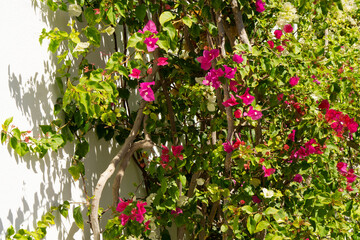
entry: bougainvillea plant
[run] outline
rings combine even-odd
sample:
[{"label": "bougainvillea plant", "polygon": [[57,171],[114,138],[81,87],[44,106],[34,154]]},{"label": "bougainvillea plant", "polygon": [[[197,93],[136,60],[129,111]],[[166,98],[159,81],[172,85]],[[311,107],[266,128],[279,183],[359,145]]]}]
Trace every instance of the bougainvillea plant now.
[{"label": "bougainvillea plant", "polygon": [[[76,149],[69,172],[76,180],[86,175],[83,165],[90,147],[87,139],[88,133],[95,131],[99,139],[114,140],[123,147],[113,159],[108,159],[108,168],[100,173],[96,187],[87,193],[88,206],[93,239],[169,239],[169,227],[176,227],[177,239],[360,239],[359,168],[359,133],[360,111],[359,96],[360,10],[358,1],[350,0],[324,1],[243,0],[179,1],[155,0],[46,0],[52,11],[67,11],[71,17],[71,33],[57,28],[42,31],[40,40],[49,39],[49,50],[57,54],[61,66],[57,71],[56,81],[61,93],[53,112],[59,119],[41,127],[43,137],[35,138],[15,127],[9,127],[12,119],[8,119],[3,125],[1,136],[2,143],[8,143],[21,157],[29,152],[44,156],[50,149],[55,151],[67,144],[74,144]],[[134,158],[143,173],[146,196],[131,195],[119,199],[119,187],[128,163]],[[103,219],[99,204],[104,186],[114,173],[112,219]],[[114,50],[101,68],[89,62],[88,55],[100,49],[104,39],[112,39]],[[131,95],[137,96],[137,104],[127,104]],[[99,221],[108,221],[105,229],[100,228]],[[12,239],[14,231],[10,231],[7,238]],[[151,154],[145,154],[147,150],[156,148]]]}]

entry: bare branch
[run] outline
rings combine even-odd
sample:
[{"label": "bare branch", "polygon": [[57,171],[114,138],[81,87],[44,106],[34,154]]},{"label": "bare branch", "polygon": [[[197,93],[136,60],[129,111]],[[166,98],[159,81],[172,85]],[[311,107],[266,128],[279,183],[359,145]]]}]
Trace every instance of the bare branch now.
[{"label": "bare branch", "polygon": [[134,152],[140,149],[153,147],[155,144],[150,140],[141,140],[139,141],[134,143],[128,151],[122,161],[116,176],[114,180],[113,189],[113,206],[116,207],[119,197],[119,189],[126,169]]},{"label": "bare branch", "polygon": [[237,29],[240,39],[242,42],[248,45],[250,52],[252,48],[247,34],[245,28],[242,17],[242,11],[239,10],[239,6],[237,0],[232,0],[231,3],[231,5],[234,16]]}]

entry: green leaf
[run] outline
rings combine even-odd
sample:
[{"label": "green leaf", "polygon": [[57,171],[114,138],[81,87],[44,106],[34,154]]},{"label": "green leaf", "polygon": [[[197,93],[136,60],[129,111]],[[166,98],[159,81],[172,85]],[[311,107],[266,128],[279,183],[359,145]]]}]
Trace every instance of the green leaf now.
[{"label": "green leaf", "polygon": [[14,128],[12,131],[13,136],[17,138],[19,141],[21,138],[21,133],[19,129],[18,128]]},{"label": "green leaf", "polygon": [[139,22],[143,22],[145,18],[146,14],[146,12],[147,8],[145,4],[140,4],[142,5],[138,5],[135,10],[135,13],[136,17],[141,21]]},{"label": "green leaf", "polygon": [[191,27],[193,22],[192,21],[190,17],[186,16],[183,18],[182,19],[183,23],[189,27],[190,29]]},{"label": "green leaf", "polygon": [[264,212],[265,215],[272,215],[277,213],[278,211],[279,210],[272,207],[268,207]]},{"label": "green leaf", "polygon": [[253,208],[251,206],[247,205],[246,205],[242,207],[242,210],[249,214],[251,214],[253,212]]},{"label": "green leaf", "polygon": [[19,145],[18,143],[15,149],[15,150],[20,156],[24,156],[25,154],[29,152],[29,148],[26,143],[20,143]]},{"label": "green leaf", "polygon": [[18,144],[18,139],[16,137],[12,137],[10,140],[10,147],[12,147],[15,151]]},{"label": "green leaf", "polygon": [[9,117],[11,118],[6,119],[3,125],[2,126],[3,129],[6,133],[8,130],[8,128],[10,124],[13,120],[13,117]]},{"label": "green leaf", "polygon": [[160,23],[163,27],[165,23],[175,18],[172,13],[168,11],[165,11],[160,15],[159,20]]},{"label": "green leaf", "polygon": [[80,169],[79,165],[73,165],[69,167],[68,170],[69,172],[72,176],[75,181],[76,181],[80,178],[81,168]]},{"label": "green leaf", "polygon": [[157,45],[162,49],[166,51],[168,51],[170,47],[170,39],[166,36],[162,35],[164,34],[159,34],[159,40],[157,41]]},{"label": "green leaf", "polygon": [[253,217],[252,216],[248,216],[247,223],[247,228],[250,234],[253,234],[255,231],[256,227],[256,223]]},{"label": "green leaf", "polygon": [[176,30],[172,23],[171,22],[167,22],[167,24],[166,22],[163,29],[168,33],[168,34],[170,38],[171,39],[173,40],[175,38],[176,34]]},{"label": "green leaf", "polygon": [[221,232],[226,232],[228,230],[228,226],[224,224],[222,225],[221,226],[221,230],[220,228]]},{"label": "green leaf", "polygon": [[65,201],[60,207],[59,205],[59,209],[58,209],[61,215],[65,217],[65,219],[68,215],[68,210],[70,207],[70,203],[67,201]]},{"label": "green leaf", "polygon": [[180,174],[179,177],[181,183],[184,188],[186,185],[186,176]]},{"label": "green leaf", "polygon": [[161,185],[161,193],[164,194],[166,192],[167,188],[167,180],[164,178],[163,177],[160,181]]},{"label": "green leaf", "polygon": [[13,235],[14,233],[15,235],[15,232],[13,226],[11,226],[7,229],[6,236],[7,237],[9,237]]},{"label": "green leaf", "polygon": [[85,34],[86,36],[92,44],[98,47],[99,45],[100,47],[100,43],[101,37],[99,31],[94,27],[88,26],[85,31]]},{"label": "green leaf", "polygon": [[115,2],[115,9],[119,12],[121,16],[125,18],[126,16],[126,9],[122,3],[121,2],[117,2],[116,4]]},{"label": "green leaf", "polygon": [[256,229],[254,233],[259,232],[265,229],[267,229],[270,224],[270,223],[266,221],[262,221],[258,223],[256,227]]},{"label": "green leaf", "polygon": [[85,140],[82,141],[84,142],[81,142],[76,145],[76,149],[75,154],[79,156],[81,158],[86,156],[86,155],[89,151],[89,145],[87,141]]},{"label": "green leaf", "polygon": [[84,228],[83,218],[82,216],[81,209],[80,207],[76,207],[75,209],[74,207],[73,216],[75,220],[76,225],[81,229],[83,230]]},{"label": "green leaf", "polygon": [[143,41],[143,34],[136,32],[138,33],[133,34],[129,39],[128,41],[127,48],[131,47],[135,47],[138,42]]},{"label": "green leaf", "polygon": [[213,25],[215,24],[209,23],[208,24],[208,30],[211,35],[216,36],[218,35],[218,31],[217,26]]},{"label": "green leaf", "polygon": [[113,26],[116,26],[116,16],[113,10],[113,7],[110,7],[107,12],[107,16],[109,20]]},{"label": "green leaf", "polygon": [[268,150],[269,152],[269,149],[266,145],[262,144],[258,144],[255,148],[255,149],[257,152],[266,153]]},{"label": "green leaf", "polygon": [[54,133],[54,132],[51,126],[49,125],[41,125],[39,126],[40,128],[44,135],[45,134],[50,133]]},{"label": "green leaf", "polygon": [[3,144],[7,139],[7,134],[6,133],[2,131],[1,134],[1,143]]},{"label": "green leaf", "polygon": [[95,22],[96,16],[94,11],[93,8],[89,7],[87,7],[84,12],[85,17],[86,21],[90,24],[88,25],[93,25]]},{"label": "green leaf", "polygon": [[275,236],[271,239],[274,240],[282,240],[283,238],[283,237],[276,235],[278,236]]},{"label": "green leaf", "polygon": [[252,51],[253,56],[259,56],[263,53],[262,52],[260,49],[259,50],[257,46],[253,46]]}]

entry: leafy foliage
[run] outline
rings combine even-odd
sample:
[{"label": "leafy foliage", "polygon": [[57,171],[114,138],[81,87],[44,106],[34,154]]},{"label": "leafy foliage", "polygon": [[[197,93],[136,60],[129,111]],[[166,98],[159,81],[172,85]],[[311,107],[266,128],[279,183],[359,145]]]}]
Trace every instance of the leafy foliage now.
[{"label": "leafy foliage", "polygon": [[[83,165],[90,147],[85,137],[94,129],[99,139],[114,140],[119,144],[126,144],[131,137],[141,115],[145,115],[140,128],[135,131],[135,141],[150,139],[162,153],[150,159],[146,151],[140,150],[134,155],[143,175],[147,193],[145,211],[135,204],[138,196],[129,196],[127,208],[113,211],[114,217],[108,221],[103,234],[104,239],[124,239],[131,236],[156,239],[169,237],[168,226],[177,225],[178,232],[196,239],[321,239],[359,239],[358,173],[359,145],[358,123],[360,119],[359,96],[359,5],[353,1],[216,1],[161,1],[105,0],[63,1],[46,1],[51,10],[68,11],[72,18],[70,34],[59,29],[43,30],[39,40],[50,39],[49,50],[57,53],[61,66],[56,78],[61,94],[55,107],[55,115],[62,112],[65,117],[40,128],[44,136],[34,138],[14,127],[9,128],[12,118],[5,121],[1,135],[2,144],[6,142],[21,156],[31,151],[43,157],[50,148],[55,151],[68,143],[75,144],[76,151],[69,172],[76,181],[86,174]],[[118,46],[101,68],[88,62],[88,55],[99,50],[104,38],[112,38],[117,45],[120,25],[124,27],[122,43],[126,47],[121,53]],[[134,89],[138,89],[142,104],[147,101],[144,108],[130,106],[128,100],[134,101]],[[84,224],[78,207],[74,215],[76,224],[82,229]],[[77,27],[76,21],[86,21],[84,28]],[[69,69],[73,69],[78,73],[70,76]],[[243,23],[244,32],[237,31]],[[149,97],[155,92],[155,100]]]}]

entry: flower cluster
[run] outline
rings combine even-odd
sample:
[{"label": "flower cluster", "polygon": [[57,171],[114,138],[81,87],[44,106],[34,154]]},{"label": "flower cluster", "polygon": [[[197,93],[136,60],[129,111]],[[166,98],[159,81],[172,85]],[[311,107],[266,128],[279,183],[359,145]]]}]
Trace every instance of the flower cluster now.
[{"label": "flower cluster", "polygon": [[349,132],[352,133],[356,132],[358,128],[358,123],[354,122],[354,118],[350,118],[346,113],[346,115],[339,111],[337,111],[333,109],[329,109],[326,113],[325,118],[326,121],[337,134],[340,138],[347,128]]},{"label": "flower cluster", "polygon": [[297,11],[295,7],[289,2],[286,2],[283,6],[280,12],[279,11],[278,19],[276,23],[277,26],[281,28],[287,24],[291,23],[293,21],[297,21],[299,17],[298,16],[296,13]]},{"label": "flower cluster", "polygon": [[153,90],[149,87],[152,85],[155,85],[155,82],[153,81],[151,82],[146,82],[140,83],[140,85],[139,92],[142,98],[146,101],[154,101],[155,99]]},{"label": "flower cluster", "polygon": [[[135,203],[131,200],[124,201],[122,198],[119,198],[120,201],[116,209],[117,212],[121,213],[119,217],[120,220],[122,225],[125,226],[129,220],[136,221],[140,223],[144,222],[144,215],[146,212],[145,206],[148,204],[145,202],[139,201]],[[149,225],[150,221],[146,221],[144,225],[145,225],[145,231],[149,229]]]},{"label": "flower cluster", "polygon": [[[280,29],[275,30],[274,33],[275,38],[280,40],[281,39],[283,35],[283,31],[286,33],[291,33],[293,32],[293,28],[291,24],[288,24],[283,27],[283,30],[278,30]],[[284,39],[281,43],[280,41],[281,44],[276,47],[275,47],[279,53],[285,50],[284,45],[285,47],[287,46],[287,42],[289,42],[289,40],[288,39]],[[274,41],[271,40],[267,41],[267,42],[270,48],[273,49],[275,45]],[[295,85],[290,84],[293,86]],[[297,84],[296,82],[295,86]]]},{"label": "flower cluster", "polygon": [[201,63],[201,68],[204,70],[209,70],[211,67],[211,61],[217,57],[219,56],[219,50],[217,49],[213,49],[209,51],[208,50],[204,50],[203,52],[203,56],[196,58],[199,63]]},{"label": "flower cluster", "polygon": [[260,13],[264,11],[265,11],[265,3],[261,0],[257,0],[255,6],[256,4],[256,11]]},{"label": "flower cluster", "polygon": [[[165,169],[168,168],[169,170],[173,169],[171,168],[173,167],[169,166],[170,158],[169,150],[166,146],[162,145],[162,153],[160,162],[161,166]],[[183,151],[183,146],[179,145],[180,146],[173,146],[171,147],[172,151],[172,155],[176,158],[180,160],[183,160],[183,156],[181,153],[182,149]]]},{"label": "flower cluster", "polygon": [[154,33],[149,36],[150,37],[145,38],[144,44],[145,42],[147,49],[148,52],[152,52],[155,51],[156,48],[158,48],[158,44],[157,46],[156,44],[159,39],[159,38],[154,37],[154,34],[157,34],[158,32],[156,28],[156,26],[154,22],[150,20],[149,20],[147,24],[145,25],[143,29],[138,31],[139,32],[144,34],[147,32],[149,32]]},{"label": "flower cluster", "polygon": [[323,148],[325,148],[318,143],[317,143],[315,139],[312,139],[310,140],[303,145],[305,146],[300,146],[300,147],[297,151],[293,151],[290,157],[290,159],[298,158],[299,159],[303,159],[308,156],[314,154],[323,154]]},{"label": "flower cluster", "polygon": [[228,153],[230,153],[236,149],[239,148],[240,145],[245,145],[245,142],[240,140],[238,137],[236,141],[234,144],[232,142],[226,141],[227,142],[223,143],[224,151]]},{"label": "flower cluster", "polygon": [[347,181],[347,185],[346,190],[349,191],[353,191],[353,190],[350,184],[354,182],[355,181],[357,177],[354,173],[354,170],[352,169],[347,170],[347,164],[343,162],[339,162],[337,165],[337,169],[338,171],[341,175],[346,177]]}]

